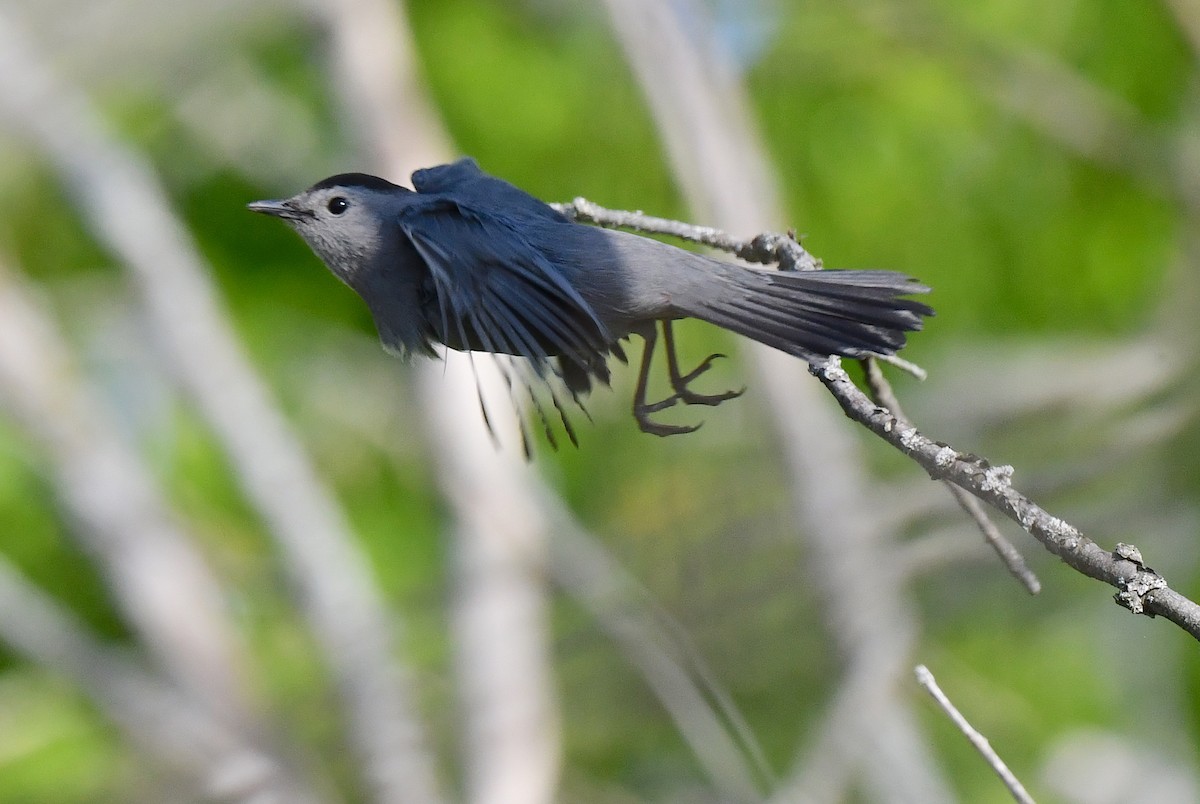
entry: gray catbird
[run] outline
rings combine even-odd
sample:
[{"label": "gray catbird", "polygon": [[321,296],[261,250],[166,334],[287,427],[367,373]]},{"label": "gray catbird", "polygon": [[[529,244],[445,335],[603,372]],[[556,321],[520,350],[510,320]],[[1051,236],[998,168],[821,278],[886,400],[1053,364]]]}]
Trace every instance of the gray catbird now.
[{"label": "gray catbird", "polygon": [[[577,402],[596,380],[609,383],[608,355],[626,361],[620,340],[634,332],[645,339],[632,413],[643,431],[663,436],[696,430],[696,426],[674,426],[653,421],[649,415],[677,403],[715,405],[742,392],[701,395],[688,387],[719,355],[712,355],[691,372],[682,375],[676,359],[671,322],[684,317],[699,318],[814,363],[832,354],[854,357],[893,353],[905,344],[905,331],[919,330],[932,308],[903,296],[929,290],[903,274],[877,270],[782,271],[750,268],[713,259],[638,235],[574,223],[544,203],[508,183],[484,173],[471,158],[414,172],[411,190],[360,172],[333,176],[286,200],[252,202],[250,210],[280,217],[290,224],[334,273],[362,297],[370,309],[385,348],[401,353],[433,353],[431,343],[527,358],[541,379],[557,373]],[[646,386],[660,321],[663,330],[672,395],[657,403],[646,402]],[[561,415],[568,434],[576,440],[565,415]]]}]

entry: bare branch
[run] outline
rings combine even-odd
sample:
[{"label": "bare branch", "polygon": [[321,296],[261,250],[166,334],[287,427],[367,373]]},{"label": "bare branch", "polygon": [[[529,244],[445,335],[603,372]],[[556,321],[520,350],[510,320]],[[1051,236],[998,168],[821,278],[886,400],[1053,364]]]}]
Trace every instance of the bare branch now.
[{"label": "bare branch", "polygon": [[[648,215],[644,213],[610,209],[578,196],[572,202],[551,204],[555,209],[572,220],[608,228],[621,228],[651,234],[663,234],[730,253],[747,262],[778,265],[781,270],[821,270],[822,264],[797,241],[793,234],[763,233],[749,239],[739,239],[722,230]],[[923,368],[896,355],[880,355],[875,358],[887,363],[921,380],[925,380],[928,375]]]},{"label": "bare branch", "polygon": [[1074,569],[1117,588],[1116,602],[1134,613],[1165,616],[1200,640],[1200,606],[1170,589],[1162,577],[1144,564],[1135,547],[1120,544],[1113,552],[1105,551],[1076,528],[1047,512],[1011,486],[1012,466],[995,466],[983,458],[958,451],[943,443],[933,441],[905,423],[886,408],[876,405],[854,385],[836,357],[812,367],[812,371],[835,397],[848,417],[858,422],[921,465],[934,478],[954,483],[1008,516]]},{"label": "bare branch", "polygon": [[[992,547],[1013,576],[1019,580],[1031,594],[1037,594],[1041,589],[1040,581],[1028,566],[1019,552],[1003,535],[989,518],[978,501],[960,488],[949,483],[944,483],[961,508],[976,522],[988,544]],[[883,375],[874,359],[860,361],[864,367],[867,385],[871,395],[877,403],[890,409],[900,419],[908,421],[890,384]]]},{"label": "bare branch", "polygon": [[626,211],[609,209],[578,196],[571,202],[552,205],[561,213],[577,221],[612,228],[625,228],[645,233],[663,234],[730,253],[747,262],[766,264],[778,264],[783,270],[816,270],[822,267],[821,262],[814,257],[790,234],[764,233],[749,239],[737,238],[720,229],[695,225],[648,215],[640,211]]},{"label": "bare branch", "polygon": [[952,484],[944,484],[960,506],[976,523],[987,542],[1001,559],[1012,575],[1020,581],[1031,594],[1039,594],[1042,585],[1034,572],[1029,568],[1020,552],[1000,531],[987,515],[980,502],[962,489]]},{"label": "bare branch", "polygon": [[[536,481],[511,438],[508,449],[496,449],[477,411],[476,381],[467,355],[448,352],[446,369],[431,360],[422,364],[420,385],[439,486],[454,512],[452,555],[453,582],[452,599],[456,674],[463,726],[463,754],[467,800],[475,804],[534,804],[554,801],[559,776],[560,744],[557,702],[553,679],[544,571],[546,543],[550,533],[544,512],[533,491]],[[488,398],[505,403],[502,383],[491,360],[479,360],[476,367]]]},{"label": "bare branch", "polygon": [[1020,804],[1034,804],[1034,800],[1027,792],[1024,787],[991,746],[988,740],[974,728],[970,724],[939,687],[932,673],[923,665],[919,665],[914,669],[918,684],[924,688],[981,755],[1002,781],[1014,799]]},{"label": "bare branch", "polygon": [[348,731],[373,791],[388,801],[436,802],[440,797],[435,772],[408,675],[397,665],[392,635],[398,626],[384,606],[364,556],[355,545],[346,518],[243,352],[196,248],[149,165],[111,136],[86,97],[59,81],[36,50],[6,16],[0,17],[0,112],[46,156],[74,191],[74,198],[99,240],[119,257],[141,295],[172,366],[224,448],[245,494],[269,525],[297,590],[297,599],[332,671],[349,721]]}]

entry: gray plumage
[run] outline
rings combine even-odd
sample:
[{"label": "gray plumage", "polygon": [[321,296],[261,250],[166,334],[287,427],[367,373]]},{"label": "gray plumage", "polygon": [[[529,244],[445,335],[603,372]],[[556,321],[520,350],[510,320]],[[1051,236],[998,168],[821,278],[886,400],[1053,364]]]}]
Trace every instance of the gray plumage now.
[{"label": "gray plumage", "polygon": [[[677,370],[670,321],[696,317],[812,362],[834,354],[852,357],[894,353],[933,311],[923,303],[901,297],[929,290],[908,277],[891,271],[788,272],[735,265],[629,233],[576,224],[532,196],[481,171],[471,159],[414,172],[413,191],[367,174],[340,174],[286,200],[255,202],[250,209],[284,218],[328,267],[366,301],[385,347],[400,354],[432,353],[432,344],[527,358],[538,376],[559,375],[577,401],[595,382],[609,383],[608,356],[625,359],[620,340],[634,332],[647,339],[633,411],[644,431],[665,435],[696,429],[653,422],[648,415],[676,403],[714,405],[741,392],[701,396],[687,386],[709,366],[712,356],[687,376]],[[673,395],[658,403],[645,403],[646,379],[660,321],[666,340]]]}]

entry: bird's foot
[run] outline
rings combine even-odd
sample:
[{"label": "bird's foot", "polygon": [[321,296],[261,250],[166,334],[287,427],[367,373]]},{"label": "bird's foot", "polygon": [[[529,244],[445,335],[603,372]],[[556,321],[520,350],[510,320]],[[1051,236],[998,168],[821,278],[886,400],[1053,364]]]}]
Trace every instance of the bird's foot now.
[{"label": "bird's foot", "polygon": [[693,391],[687,386],[710,369],[715,359],[727,357],[719,352],[710,355],[688,374],[671,378],[672,386],[675,394],[668,399],[672,405],[676,401],[682,402],[686,405],[697,405],[716,406],[727,400],[739,397],[745,392],[746,387],[736,390],[732,390],[717,394],[701,394]]}]

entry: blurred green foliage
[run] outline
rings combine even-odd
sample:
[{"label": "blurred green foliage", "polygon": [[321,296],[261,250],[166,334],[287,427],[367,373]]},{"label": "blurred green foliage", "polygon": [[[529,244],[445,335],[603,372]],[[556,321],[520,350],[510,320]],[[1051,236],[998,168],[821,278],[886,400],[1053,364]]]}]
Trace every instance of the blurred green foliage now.
[{"label": "blurred green foliage", "polygon": [[[1156,322],[1187,218],[1172,191],[1083,156],[999,105],[987,88],[1005,54],[1040,53],[1114,95],[1168,140],[1194,101],[1195,59],[1166,4],[1012,2],[889,4],[816,1],[748,4],[746,14],[763,14],[770,33],[765,50],[748,59],[745,78],[793,220],[807,247],[832,267],[885,267],[907,271],[932,285],[938,314],[907,355],[931,367],[975,342],[1134,337]],[[330,95],[320,36],[300,20],[279,15],[219,38],[186,78],[181,65],[163,65],[172,88],[106,82],[95,90],[115,128],[153,159],[212,269],[248,348],[344,502],[391,603],[408,621],[402,644],[414,661],[444,757],[454,756],[454,691],[449,684],[442,510],[415,436],[413,403],[403,395],[369,401],[384,437],[365,437],[341,406],[368,400],[316,387],[342,377],[403,376],[404,368],[375,353],[371,321],[359,300],[327,274],[289,231],[244,213],[246,201],[277,192],[213,155],[172,105],[223,58],[247,59],[276,90],[312,111],[320,153],[297,156],[293,189],[316,179],[311,162],[346,167],[352,156]],[[632,370],[619,369],[614,392],[594,396],[580,451],[540,452],[539,463],[577,513],[678,620],[740,705],[776,772],[785,772],[836,681],[838,667],[805,576],[805,547],[793,532],[774,443],[753,395],[702,414],[707,424],[695,437],[658,442],[636,432],[626,413]],[[408,6],[428,87],[458,147],[491,171],[551,201],[584,196],[608,206],[687,218],[645,105],[600,12],[582,3],[414,0]],[[1095,632],[1111,631],[1132,642],[1172,627],[1108,613],[1105,588],[1077,578],[1021,540],[1048,590],[1031,601],[991,562],[951,567],[917,582],[929,665],[1015,766],[1032,774],[1057,736],[1085,726],[1101,726],[1135,738],[1150,734],[1104,673],[1117,659],[1097,655]],[[173,391],[159,387],[161,407],[131,426],[173,500],[222,574],[261,667],[254,681],[278,717],[344,777],[350,774],[324,678],[267,539],[209,434]],[[668,800],[699,773],[688,749],[654,697],[586,614],[565,598],[555,602],[555,641],[566,738],[566,788],[578,800]],[[120,737],[76,695],[0,650],[0,803],[152,799]],[[129,294],[118,269],[81,226],[66,189],[32,159],[7,171],[0,249],[45,287],[80,344],[86,369],[103,380],[107,357],[89,351],[88,282],[102,281],[117,298]],[[74,543],[35,452],[15,427],[0,429],[0,511],[6,556],[108,639],[125,638],[102,583]],[[1053,422],[1032,442],[998,424],[963,447],[1046,461],[1034,485],[1101,530],[1106,520],[1069,495],[1092,476],[1057,451]],[[995,782],[939,716],[923,722],[964,801],[1006,801]],[[1194,656],[1178,660],[1174,738],[1200,738],[1200,673]],[[705,326],[684,327],[687,361],[737,345]],[[1168,482],[1195,489],[1198,451],[1188,449]],[[953,523],[964,540],[978,538],[958,516],[930,515],[906,536]],[[1173,586],[1197,590],[1196,559],[1180,556]],[[871,457],[904,482],[914,470],[872,444]],[[705,382],[737,386],[747,375],[736,362]],[[935,437],[941,429],[933,409],[912,411]],[[1187,501],[1158,498],[1145,505],[1192,509]],[[1154,645],[1187,640],[1180,633],[1157,633]]]}]

